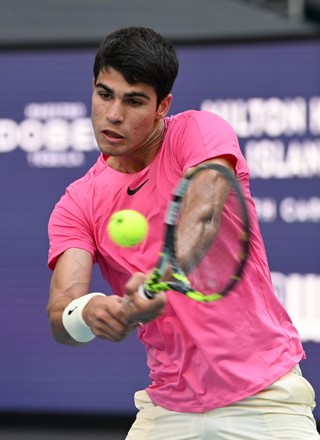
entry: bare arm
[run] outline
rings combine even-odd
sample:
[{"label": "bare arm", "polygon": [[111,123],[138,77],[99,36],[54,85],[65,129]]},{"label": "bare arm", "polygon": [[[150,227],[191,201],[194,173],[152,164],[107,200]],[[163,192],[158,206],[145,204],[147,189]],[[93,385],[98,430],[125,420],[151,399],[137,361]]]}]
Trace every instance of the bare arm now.
[{"label": "bare arm", "polygon": [[[92,258],[89,252],[79,249],[69,249],[60,256],[53,273],[50,286],[50,296],[47,311],[54,339],[62,344],[71,345],[84,345],[74,340],[65,329],[62,322],[62,315],[66,306],[73,300],[89,293],[93,267]],[[91,299],[85,307],[82,315],[84,320],[94,334],[108,340],[115,341],[119,341],[125,338],[135,326],[132,323],[128,322],[123,305],[123,299],[115,295],[109,296],[98,296]]]},{"label": "bare arm", "polygon": [[[229,186],[220,173],[211,170],[201,172],[193,178],[192,185],[186,195],[183,202],[181,219],[178,227],[177,240],[177,257],[183,269],[186,273],[190,273],[196,267],[210,247],[216,236],[219,226],[224,203],[229,193]],[[219,164],[233,171],[232,166],[224,158],[217,158],[203,163],[214,163]]]},{"label": "bare arm", "polygon": [[[93,334],[103,339],[115,342],[125,339],[132,330],[141,322],[146,323],[162,313],[166,299],[164,295],[152,303],[143,301],[136,291],[145,276],[141,274],[135,274],[129,281],[126,287],[126,296],[122,298],[116,295],[102,296],[95,296],[87,303],[83,310],[82,317],[91,330]],[[62,321],[62,315],[64,310],[71,301],[89,293],[92,274],[92,258],[89,252],[79,249],[69,249],[60,256],[55,268],[50,285],[50,296],[47,311],[52,330],[53,339],[61,343],[67,345],[81,346],[83,343],[78,342],[71,337],[64,327]]]}]

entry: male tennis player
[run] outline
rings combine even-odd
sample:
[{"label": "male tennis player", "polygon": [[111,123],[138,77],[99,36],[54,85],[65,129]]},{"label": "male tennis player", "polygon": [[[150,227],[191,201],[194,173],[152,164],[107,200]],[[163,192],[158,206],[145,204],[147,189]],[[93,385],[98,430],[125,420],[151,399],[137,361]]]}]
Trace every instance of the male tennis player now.
[{"label": "male tennis player", "polygon": [[[135,400],[139,413],[128,435],[127,440],[189,440],[193,439],[238,440],[271,440],[275,439],[308,440],[319,439],[312,413],[314,405],[314,392],[311,386],[301,375],[299,363],[305,356],[297,331],[273,291],[267,261],[249,188],[249,172],[233,129],[221,118],[208,112],[188,111],[171,117],[167,116],[172,98],[171,92],[178,70],[177,56],[171,43],[150,29],[133,27],[119,30],[109,35],[99,48],[95,59],[92,101],[92,119],[95,136],[101,153],[95,164],[84,177],[71,184],[53,210],[49,223],[50,250],[49,266],[53,271],[48,312],[54,338],[63,344],[82,345],[97,337],[110,341],[122,341],[135,327],[147,351],[151,382],[146,390],[136,391]],[[206,161],[218,162],[233,171],[246,191],[251,217],[251,250],[244,276],[232,294],[211,306],[198,303],[175,292],[162,293],[152,300],[145,300],[138,295],[137,288],[157,262],[162,243],[164,213],[174,187],[188,169]],[[111,242],[106,232],[106,225],[112,213],[124,208],[135,209],[147,217],[150,227],[148,239],[133,248],[120,248]],[[113,296],[90,291],[92,268],[95,263],[99,264],[103,277],[113,290]]]}]

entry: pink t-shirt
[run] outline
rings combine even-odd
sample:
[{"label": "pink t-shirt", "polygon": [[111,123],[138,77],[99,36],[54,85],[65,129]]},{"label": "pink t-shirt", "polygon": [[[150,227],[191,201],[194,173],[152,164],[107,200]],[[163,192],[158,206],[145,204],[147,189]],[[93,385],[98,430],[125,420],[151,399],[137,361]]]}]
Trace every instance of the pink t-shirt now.
[{"label": "pink t-shirt", "polygon": [[[136,174],[126,174],[118,172],[108,166],[102,154],[84,177],[71,184],[55,207],[49,222],[49,266],[52,270],[60,254],[72,247],[88,250],[100,267],[102,275],[116,294],[122,295],[124,285],[134,271],[149,272],[156,264],[161,247],[164,231],[163,220],[167,204],[173,189],[186,169],[207,159],[223,155],[232,155],[236,160],[236,173],[246,193],[251,215],[252,239],[250,257],[243,277],[233,293],[221,301],[208,304],[198,303],[175,292],[169,292],[165,314],[139,328],[139,337],[146,348],[151,381],[147,391],[153,401],[157,404],[174,411],[201,412],[224,406],[245,398],[265,388],[290,370],[304,355],[298,334],[286,312],[274,294],[263,242],[259,230],[253,202],[249,191],[249,171],[239,147],[237,138],[233,130],[223,119],[209,112],[188,111],[166,119],[166,132],[161,148],[151,164]],[[150,226],[148,239],[133,248],[120,248],[111,242],[105,229],[110,215],[121,209],[134,209],[146,216]],[[132,195],[129,191],[140,186],[139,190]]]}]

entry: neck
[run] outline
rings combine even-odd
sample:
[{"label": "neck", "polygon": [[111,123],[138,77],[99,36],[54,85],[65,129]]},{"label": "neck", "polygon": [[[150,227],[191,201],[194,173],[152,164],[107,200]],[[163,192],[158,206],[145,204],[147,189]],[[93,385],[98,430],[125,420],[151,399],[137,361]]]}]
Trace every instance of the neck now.
[{"label": "neck", "polygon": [[150,136],[139,148],[139,149],[125,156],[113,157],[110,156],[107,160],[108,165],[120,172],[127,173],[135,173],[140,171],[150,164],[158,152],[162,142],[164,134],[165,128],[165,122],[161,119]]},{"label": "neck", "polygon": [[148,154],[152,156],[151,159],[152,160],[158,151],[161,145],[163,138],[165,126],[163,119],[162,118],[159,122],[159,123],[148,139],[142,144],[141,149],[140,151],[147,156]]}]

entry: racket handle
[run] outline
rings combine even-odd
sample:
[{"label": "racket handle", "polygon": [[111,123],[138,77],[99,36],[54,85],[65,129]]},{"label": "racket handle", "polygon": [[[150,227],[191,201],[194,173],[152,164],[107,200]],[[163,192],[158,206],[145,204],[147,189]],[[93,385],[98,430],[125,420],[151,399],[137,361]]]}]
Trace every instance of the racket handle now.
[{"label": "racket handle", "polygon": [[145,284],[141,284],[138,289],[138,292],[139,294],[142,298],[150,300],[154,298],[155,294],[151,292],[146,289]]}]

